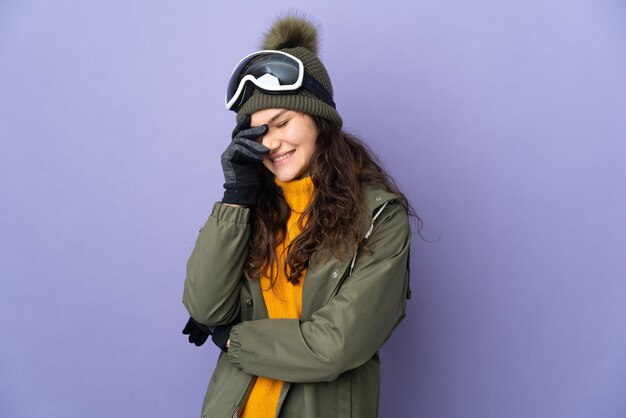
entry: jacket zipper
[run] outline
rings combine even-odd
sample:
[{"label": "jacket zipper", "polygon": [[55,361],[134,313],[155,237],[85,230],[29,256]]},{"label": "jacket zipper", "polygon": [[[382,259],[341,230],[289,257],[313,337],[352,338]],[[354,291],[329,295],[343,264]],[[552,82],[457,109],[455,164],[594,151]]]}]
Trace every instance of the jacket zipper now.
[{"label": "jacket zipper", "polygon": [[243,405],[245,405],[250,394],[253,386],[256,381],[256,377],[252,377],[246,389],[232,415],[232,418],[238,418],[238,416],[239,412]]}]

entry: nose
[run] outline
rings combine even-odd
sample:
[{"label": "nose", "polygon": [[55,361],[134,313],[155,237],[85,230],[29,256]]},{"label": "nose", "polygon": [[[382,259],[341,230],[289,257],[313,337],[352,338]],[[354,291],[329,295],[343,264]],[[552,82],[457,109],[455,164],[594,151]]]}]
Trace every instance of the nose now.
[{"label": "nose", "polygon": [[282,143],[275,130],[270,127],[267,132],[262,138],[261,142],[265,147],[269,148],[270,152],[273,152],[279,149]]}]

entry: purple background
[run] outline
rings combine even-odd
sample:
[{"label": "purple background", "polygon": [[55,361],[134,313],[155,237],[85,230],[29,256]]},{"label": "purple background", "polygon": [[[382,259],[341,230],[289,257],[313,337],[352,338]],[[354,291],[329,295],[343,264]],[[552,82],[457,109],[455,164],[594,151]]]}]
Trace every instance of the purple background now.
[{"label": "purple background", "polygon": [[[413,295],[406,320],[383,349],[382,417],[464,418],[469,417],[572,417],[617,418],[626,416],[626,47],[626,6],[618,0],[364,2],[311,1],[298,8],[322,24],[322,57],[333,79],[338,106],[348,129],[366,138],[398,179],[425,222],[424,235],[436,243],[413,239]],[[197,417],[217,352],[213,347],[191,347],[179,332],[188,317],[181,301],[185,265],[198,231],[221,192],[219,156],[229,138],[234,116],[223,109],[223,92],[233,64],[256,47],[274,17],[294,4],[288,1],[230,2],[144,0],[109,2],[3,0],[0,4],[0,411],[1,417]]]}]

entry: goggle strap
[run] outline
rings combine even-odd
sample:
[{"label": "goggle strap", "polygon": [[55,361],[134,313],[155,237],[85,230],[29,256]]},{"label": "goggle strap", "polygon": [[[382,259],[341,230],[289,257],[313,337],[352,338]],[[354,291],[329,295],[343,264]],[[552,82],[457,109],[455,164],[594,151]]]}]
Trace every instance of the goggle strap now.
[{"label": "goggle strap", "polygon": [[315,96],[330,106],[336,108],[335,104],[330,94],[315,78],[311,76],[305,71],[302,83],[302,87],[303,87],[310,92]]}]

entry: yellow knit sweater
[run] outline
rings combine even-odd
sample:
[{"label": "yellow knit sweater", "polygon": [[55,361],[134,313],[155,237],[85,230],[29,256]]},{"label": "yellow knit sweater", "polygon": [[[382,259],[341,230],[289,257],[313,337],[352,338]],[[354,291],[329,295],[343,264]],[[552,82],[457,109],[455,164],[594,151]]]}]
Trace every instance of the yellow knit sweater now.
[{"label": "yellow knit sweater", "polygon": [[[298,226],[298,222],[303,212],[313,195],[313,183],[310,177],[305,178],[285,183],[276,179],[276,184],[282,189],[286,201],[291,209],[291,213],[287,223],[287,234],[284,241],[275,248],[278,260],[277,278],[272,288],[268,274],[261,275],[260,282],[262,293],[270,318],[300,318],[302,306],[302,291],[303,277],[295,285],[289,282],[284,273],[285,253],[289,243],[302,231]],[[245,418],[274,418],[283,382],[259,376],[256,381],[240,417]]]}]

